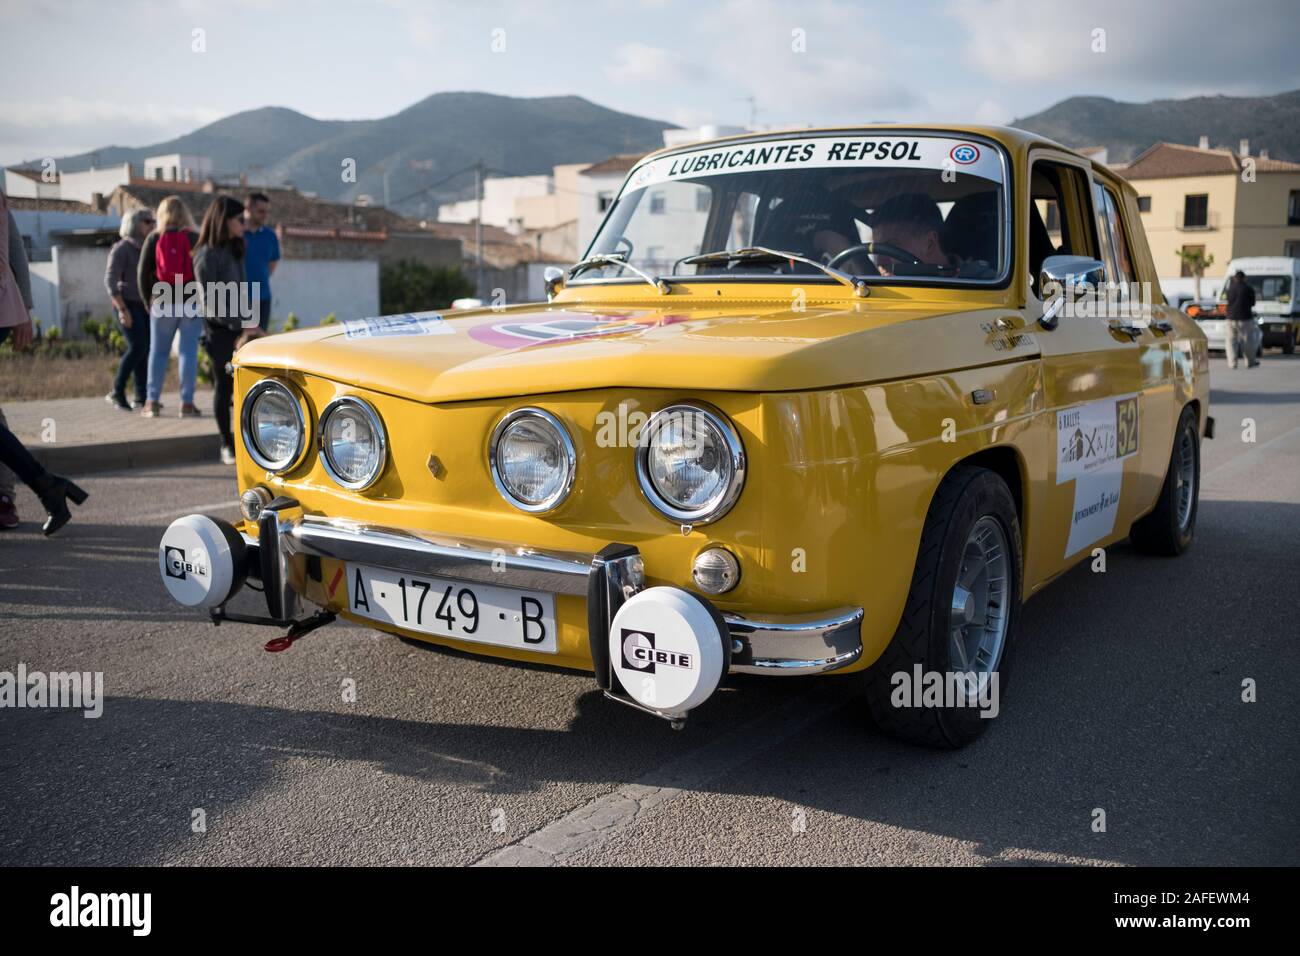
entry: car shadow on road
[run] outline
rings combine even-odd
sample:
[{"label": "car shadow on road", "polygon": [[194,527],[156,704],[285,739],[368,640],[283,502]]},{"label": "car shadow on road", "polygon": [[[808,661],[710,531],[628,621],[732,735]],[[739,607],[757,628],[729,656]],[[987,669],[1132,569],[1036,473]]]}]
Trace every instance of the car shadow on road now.
[{"label": "car shadow on road", "polygon": [[[1300,527],[1300,505],[1272,502],[1204,501],[1197,546],[1180,560],[1143,557],[1124,544],[1110,548],[1104,573],[1082,564],[1027,605],[1003,715],[984,737],[962,752],[939,752],[909,747],[879,735],[856,700],[836,708],[793,736],[697,783],[697,790],[739,797],[765,797],[808,810],[815,829],[819,812],[960,841],[991,863],[1032,863],[1040,859],[1099,860],[1133,864],[1292,863],[1300,840],[1294,808],[1297,767],[1294,674],[1300,662],[1290,623],[1293,585],[1278,587],[1266,576],[1295,558],[1279,529]],[[340,762],[440,787],[543,799],[556,783],[579,783],[604,791],[628,782],[680,785],[676,768],[685,757],[734,730],[736,746],[752,746],[745,727],[781,708],[817,699],[824,681],[744,678],[709,701],[682,734],[591,691],[578,691],[575,717],[563,728],[410,720],[341,710],[314,710],[213,700],[110,697],[99,721],[60,710],[12,710],[0,720],[0,864],[128,864],[161,860],[190,840],[188,808],[203,807],[211,819],[254,799],[274,783],[285,760]],[[139,545],[155,531],[92,530],[74,550],[94,561],[116,562],[115,544]],[[376,639],[375,653],[409,653],[397,639]],[[788,817],[754,824],[774,827],[772,838],[790,839]],[[1258,703],[1241,700],[1246,678],[1260,683]],[[137,614],[164,613],[161,593]],[[26,738],[43,742],[40,754],[23,748]],[[448,799],[445,791],[430,786],[429,799]]]}]

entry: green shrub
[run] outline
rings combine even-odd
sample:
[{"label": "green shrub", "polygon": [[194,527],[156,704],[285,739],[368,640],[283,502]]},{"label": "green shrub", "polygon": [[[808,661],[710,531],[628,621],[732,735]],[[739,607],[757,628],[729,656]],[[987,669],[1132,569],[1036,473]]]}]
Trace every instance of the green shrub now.
[{"label": "green shrub", "polygon": [[456,266],[431,267],[421,262],[403,260],[396,263],[383,264],[380,273],[380,311],[386,315],[448,308],[454,299],[475,295],[475,284]]},{"label": "green shrub", "polygon": [[286,318],[281,329],[282,332],[287,332],[296,330],[299,326],[300,323],[298,318],[295,313],[291,312]]}]

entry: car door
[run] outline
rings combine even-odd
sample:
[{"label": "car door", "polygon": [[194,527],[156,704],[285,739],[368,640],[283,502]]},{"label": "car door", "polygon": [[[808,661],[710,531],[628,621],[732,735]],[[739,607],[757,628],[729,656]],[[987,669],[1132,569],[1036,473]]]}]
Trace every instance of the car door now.
[{"label": "car door", "polygon": [[[1070,298],[1050,329],[1040,324],[1035,331],[1041,350],[1046,427],[1055,450],[1049,457],[1045,508],[1032,542],[1036,566],[1048,580],[1117,535],[1127,533],[1141,472],[1138,454],[1145,410],[1141,338],[1098,315],[1099,300],[1095,292]],[[1045,308],[1039,277],[1043,263],[1053,255],[1073,255],[1106,261],[1098,234],[1090,163],[1057,150],[1037,149],[1030,153],[1030,175],[1020,218],[1030,277],[1029,310],[1032,316]]]},{"label": "car door", "polygon": [[1165,304],[1156,278],[1141,267],[1132,226],[1138,222],[1135,203],[1130,209],[1118,184],[1099,177],[1094,169],[1092,192],[1097,229],[1108,278],[1119,292],[1108,305],[1119,314],[1108,320],[1112,326],[1124,330],[1137,343],[1141,398],[1137,437],[1139,472],[1131,499],[1124,503],[1128,523],[1153,507],[1168,464],[1176,418],[1175,388],[1171,344],[1174,333],[1172,308]]}]

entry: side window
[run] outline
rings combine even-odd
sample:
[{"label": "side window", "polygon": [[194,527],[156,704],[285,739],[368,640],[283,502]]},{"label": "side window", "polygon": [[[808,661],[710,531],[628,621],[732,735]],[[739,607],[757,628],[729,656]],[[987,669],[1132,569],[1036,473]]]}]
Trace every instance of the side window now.
[{"label": "side window", "polygon": [[1099,183],[1093,183],[1094,206],[1097,219],[1097,230],[1102,251],[1102,260],[1107,264],[1107,281],[1123,284],[1126,289],[1135,279],[1128,247],[1124,234],[1117,198],[1111,189]]},{"label": "side window", "polygon": [[1033,164],[1030,179],[1031,198],[1028,219],[1028,261],[1030,281],[1036,295],[1040,294],[1037,288],[1039,274],[1046,259],[1054,255],[1092,256],[1093,238],[1086,218],[1087,188],[1083,171],[1075,166],[1040,159]]}]

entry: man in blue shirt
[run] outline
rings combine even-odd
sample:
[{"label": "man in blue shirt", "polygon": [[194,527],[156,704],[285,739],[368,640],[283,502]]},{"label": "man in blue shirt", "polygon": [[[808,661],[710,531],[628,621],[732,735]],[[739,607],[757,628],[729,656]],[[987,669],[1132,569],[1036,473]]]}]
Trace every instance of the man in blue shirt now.
[{"label": "man in blue shirt", "polygon": [[246,225],[244,234],[246,278],[249,283],[257,283],[259,327],[263,332],[267,331],[271,313],[271,292],[270,279],[281,257],[279,242],[275,231],[266,224],[269,211],[269,199],[264,193],[254,192],[249,195],[246,207]]}]

